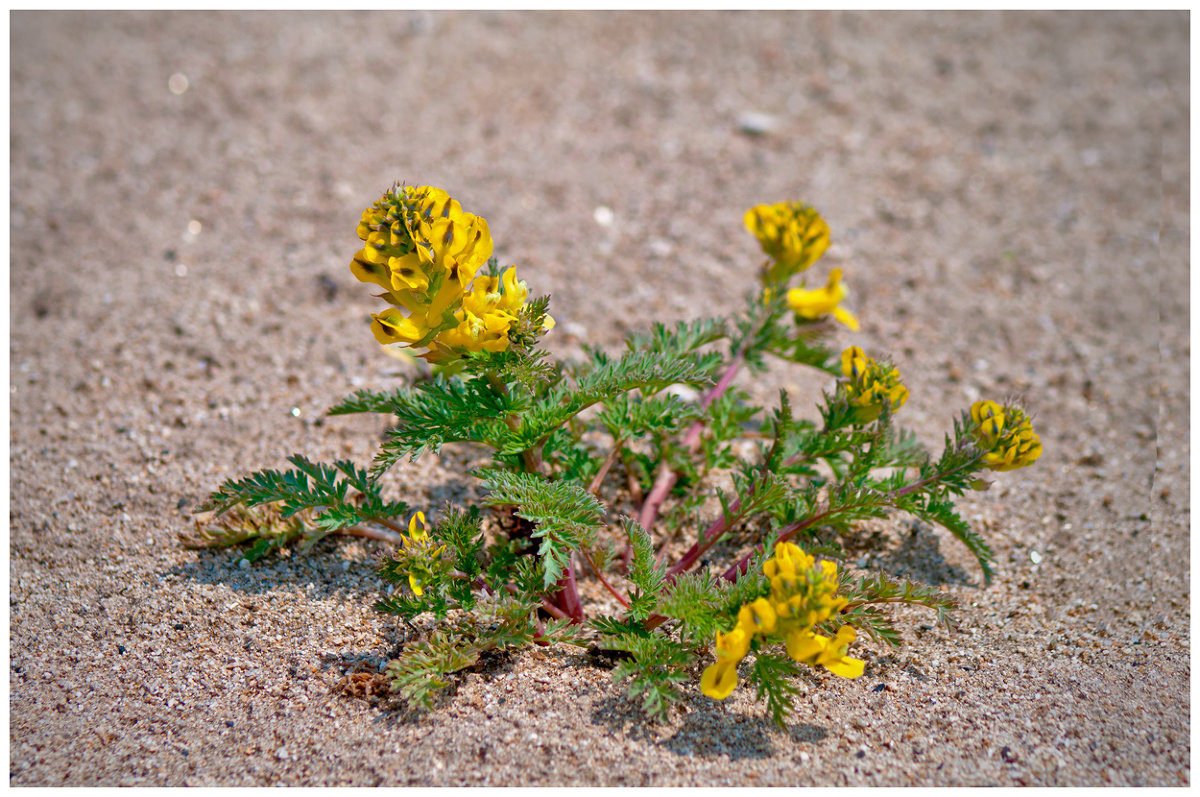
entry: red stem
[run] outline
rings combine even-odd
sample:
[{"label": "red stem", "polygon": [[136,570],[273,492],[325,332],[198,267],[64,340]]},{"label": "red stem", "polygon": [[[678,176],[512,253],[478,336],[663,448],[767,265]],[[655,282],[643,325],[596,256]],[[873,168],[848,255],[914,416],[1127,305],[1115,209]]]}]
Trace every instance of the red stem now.
[{"label": "red stem", "polygon": [[555,585],[561,588],[550,597],[550,602],[563,612],[564,617],[569,617],[574,624],[582,624],[584,617],[584,613],[575,578],[573,564],[568,564],[564,575]]},{"label": "red stem", "polygon": [[604,587],[626,608],[630,607],[629,601],[616,591],[605,578],[601,572],[596,566],[591,558],[586,552],[581,550],[581,553],[588,566],[601,582]]},{"label": "red stem", "polygon": [[[656,521],[660,507],[677,481],[678,475],[667,466],[664,461],[657,475],[655,484],[642,507],[638,520],[644,529],[650,530]],[[738,371],[745,360],[746,346],[743,346],[733,358],[720,379],[703,397],[700,404],[701,410],[705,410],[731,386]],[[699,447],[701,435],[706,424],[703,419],[695,420],[683,439],[683,444],[690,454]]]},{"label": "red stem", "polygon": [[404,539],[402,535],[383,529],[373,529],[368,527],[358,526],[354,526],[338,530],[334,533],[339,535],[361,537],[379,540],[396,545],[401,545]]}]

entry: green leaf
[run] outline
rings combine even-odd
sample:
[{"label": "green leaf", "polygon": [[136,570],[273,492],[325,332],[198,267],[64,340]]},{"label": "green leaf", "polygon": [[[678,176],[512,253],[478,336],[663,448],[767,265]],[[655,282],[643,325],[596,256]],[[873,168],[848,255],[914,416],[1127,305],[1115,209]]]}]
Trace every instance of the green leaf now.
[{"label": "green leaf", "polygon": [[666,565],[657,563],[650,535],[633,518],[623,518],[623,522],[629,535],[632,546],[632,558],[630,563],[629,578],[636,589],[630,595],[630,603],[629,616],[635,620],[644,620],[654,611],[658,597],[665,583]]},{"label": "green leaf", "polygon": [[672,329],[659,322],[654,322],[649,333],[636,333],[629,335],[626,342],[630,351],[652,351],[675,355],[681,355],[690,353],[705,345],[727,336],[726,322],[718,317],[684,322],[679,322]]},{"label": "green leaf", "polygon": [[773,721],[778,727],[783,728],[794,709],[793,699],[801,692],[792,679],[801,674],[797,664],[785,656],[760,652],[756,654],[750,678],[757,690],[757,695],[760,700],[765,699]]},{"label": "green leaf", "polygon": [[545,570],[543,586],[547,589],[562,577],[573,552],[594,544],[595,535],[604,513],[604,507],[581,483],[562,481],[550,482],[535,474],[493,470],[479,473],[490,493],[486,501],[491,506],[516,505],[518,515],[536,524],[533,536],[541,539],[539,554]]},{"label": "green leaf", "polygon": [[455,442],[480,442],[493,446],[508,433],[504,418],[522,411],[522,406],[512,398],[496,392],[485,377],[477,376],[464,380],[439,376],[416,387],[370,398],[358,394],[357,404],[341,404],[333,410],[358,406],[382,407],[385,399],[391,400],[386,409],[397,417],[398,424],[387,432],[388,439],[375,459],[372,470],[376,477],[405,456],[414,460],[426,450],[437,453],[443,444]]},{"label": "green leaf", "polygon": [[[248,508],[268,504],[277,504],[282,517],[287,518],[307,510],[314,510],[312,522],[315,529],[321,532],[308,540],[309,545],[327,533],[378,518],[385,519],[409,514],[409,506],[402,502],[388,502],[381,497],[379,485],[371,480],[365,472],[348,461],[339,461],[331,465],[313,462],[299,454],[288,458],[295,467],[291,471],[264,470],[239,479],[226,480],[197,511],[214,511],[219,514],[239,505]],[[353,488],[355,495],[348,493]]]},{"label": "green leaf", "polygon": [[635,390],[656,392],[670,385],[679,383],[705,385],[711,382],[708,370],[689,357],[679,358],[655,352],[630,352],[619,360],[601,362],[578,376],[576,385],[560,384],[549,391],[545,398],[520,411],[521,424],[516,430],[499,430],[496,446],[500,454],[514,454],[534,448],[558,428],[588,407]]},{"label": "green leaf", "polygon": [[690,647],[659,634],[644,635],[635,633],[601,639],[603,648],[630,652],[631,658],[618,663],[612,674],[614,681],[630,678],[628,694],[631,699],[640,697],[641,708],[652,717],[661,721],[666,719],[669,707],[681,698],[677,685],[690,679],[687,670],[694,658]]}]

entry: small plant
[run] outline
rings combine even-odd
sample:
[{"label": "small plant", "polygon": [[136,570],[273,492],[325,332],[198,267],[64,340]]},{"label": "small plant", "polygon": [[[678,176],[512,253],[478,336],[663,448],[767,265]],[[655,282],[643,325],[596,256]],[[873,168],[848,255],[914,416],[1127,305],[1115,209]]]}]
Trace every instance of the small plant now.
[{"label": "small plant", "polygon": [[[630,337],[620,355],[589,347],[581,361],[553,362],[538,343],[554,325],[546,298],[533,298],[512,267],[498,268],[487,223],[438,188],[396,186],[363,212],[357,232],[364,244],[350,264],[355,277],[380,289],[387,307],[372,316],[371,331],[382,346],[416,353],[432,365],[431,378],[390,390],[358,390],[329,414],[382,413],[395,419],[368,472],[348,461],[322,465],[294,455],[290,471],[265,470],[221,485],[202,508],[218,516],[187,539],[192,546],[252,543],[240,556],[249,563],[287,544],[310,545],[328,534],[360,535],[396,545],[379,569],[393,589],[375,605],[408,621],[429,612],[434,629],[408,645],[386,671],[391,690],[421,708],[486,652],[561,642],[620,652],[614,674],[648,713],[661,718],[697,678],[701,693],[722,700],[737,687],[740,670],[780,725],[788,718],[802,665],[851,679],[862,675],[865,663],[849,653],[861,632],[894,647],[900,637],[884,607],[900,602],[928,607],[945,623],[954,601],[930,587],[848,567],[842,540],[862,521],[900,511],[946,528],[975,556],[986,582],[993,576],[991,549],[954,510],[954,497],[987,486],[981,474],[1030,465],[1042,451],[1027,414],[1013,402],[979,401],[956,417],[942,452],[933,458],[893,420],[910,396],[895,365],[851,345],[838,354],[823,344],[838,323],[857,330],[840,269],[821,288],[788,285],[813,265],[830,244],[829,228],[814,209],[795,203],[757,206],[744,217],[767,257],[740,314],[653,327]],[[402,458],[437,453],[447,444],[470,444],[491,450],[490,464],[471,474],[485,488],[482,506],[447,509],[431,524],[424,513],[382,495],[379,477]],[[735,379],[763,369],[768,355],[809,367],[831,383],[814,421],[795,417],[786,391],[771,412],[752,404]],[[586,605],[579,586],[585,578],[601,591]]]}]

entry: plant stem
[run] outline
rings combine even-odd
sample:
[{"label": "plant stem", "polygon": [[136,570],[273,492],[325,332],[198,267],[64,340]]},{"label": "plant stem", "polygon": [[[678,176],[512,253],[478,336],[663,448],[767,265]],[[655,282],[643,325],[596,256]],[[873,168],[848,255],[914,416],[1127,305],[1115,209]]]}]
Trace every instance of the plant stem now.
[{"label": "plant stem", "polygon": [[[873,505],[878,506],[888,505],[896,499],[912,493],[928,485],[976,464],[978,458],[952,469],[940,472],[880,496],[880,500],[871,504],[865,504],[833,507],[829,504],[824,505],[819,512],[804,519],[785,526],[778,537],[778,542],[787,541],[801,531],[816,525],[835,511],[850,509]],[[760,548],[756,547],[720,576],[731,583],[748,570],[750,560],[759,552]]]},{"label": "plant stem", "polygon": [[[542,474],[542,461],[539,451],[532,449],[526,449],[521,452],[522,461],[526,472]],[[506,398],[510,395],[507,385],[493,372],[487,371],[485,376],[489,384],[497,394]],[[507,415],[505,421],[509,428],[515,431],[521,427],[521,421],[517,415]]]},{"label": "plant stem", "polygon": [[560,589],[551,596],[549,600],[563,611],[565,616],[570,618],[573,623],[582,624],[584,617],[584,613],[581,602],[574,573],[574,563],[569,563],[565,569],[564,576],[556,583]]},{"label": "plant stem", "polygon": [[[555,618],[565,620],[572,619],[568,617],[569,616],[547,599],[543,599],[541,608]],[[509,583],[505,585],[505,590],[513,595],[520,595],[514,584]],[[539,626],[539,634],[544,633],[544,628]]]},{"label": "plant stem", "polygon": [[598,578],[602,584],[625,608],[629,608],[630,605],[627,599],[617,592],[604,577],[600,570],[596,566],[587,552],[581,549],[580,552],[591,570]]},{"label": "plant stem", "polygon": [[354,526],[335,531],[334,534],[368,538],[390,543],[398,546],[403,544],[404,537],[400,534],[383,529],[374,529],[369,527],[359,526]]},{"label": "plant stem", "polygon": [[395,523],[385,518],[375,517],[368,517],[367,520],[371,522],[376,523],[401,534],[406,534],[408,530],[405,527]]},{"label": "plant stem", "polygon": [[615,443],[613,448],[588,487],[588,492],[599,498],[601,485],[618,456],[622,453],[624,443],[624,439],[618,439]]},{"label": "plant stem", "polygon": [[[656,477],[656,481],[637,518],[644,529],[651,530],[657,518],[660,507],[678,479],[678,475],[664,461]],[[756,335],[749,335],[743,342],[718,381],[702,398],[700,405],[702,411],[707,410],[711,404],[728,390],[745,360],[751,342]],[[696,419],[681,442],[689,454],[699,448],[701,435],[706,424],[705,419]]]}]

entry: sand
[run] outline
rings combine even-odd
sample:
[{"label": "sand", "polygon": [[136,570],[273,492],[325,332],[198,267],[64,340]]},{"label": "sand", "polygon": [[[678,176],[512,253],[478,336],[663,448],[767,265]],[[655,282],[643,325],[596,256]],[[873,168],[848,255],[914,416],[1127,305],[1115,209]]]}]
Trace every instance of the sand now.
[{"label": "sand", "polygon": [[[10,783],[14,785],[1190,785],[1188,14],[550,13],[173,14],[15,12],[11,17],[10,404]],[[895,358],[912,393],[899,419],[935,448],[958,411],[977,398],[1023,396],[1046,448],[1037,466],[1006,474],[959,505],[997,552],[999,577],[986,588],[968,553],[948,535],[896,518],[881,525],[870,563],[942,587],[962,603],[956,632],[934,627],[927,611],[900,612],[904,648],[859,644],[867,674],[854,682],[816,673],[802,681],[794,722],[779,731],[745,688],[718,704],[692,687],[667,724],[647,723],[597,661],[566,646],[517,653],[465,675],[440,709],[426,713],[337,693],[345,672],[377,669],[404,643],[401,625],[374,610],[377,542],[326,540],[313,551],[239,569],[235,553],[185,550],[176,540],[201,500],[225,478],[283,464],[287,454],[369,461],[385,419],[321,415],[355,388],[397,386],[412,372],[377,350],[364,321],[381,304],[348,271],[359,213],[395,180],[442,186],[490,223],[502,263],[515,263],[535,292],[552,294],[555,353],[569,358],[585,343],[614,348],[627,330],[736,309],[759,260],[741,214],[756,203],[801,198],[817,206],[833,228],[834,245],[812,274],[843,268],[862,329],[836,338]],[[479,453],[460,450],[397,468],[391,495],[432,510],[474,494],[461,468]],[[809,417],[823,384],[812,372],[776,367],[742,385],[764,400],[786,386]]]}]

